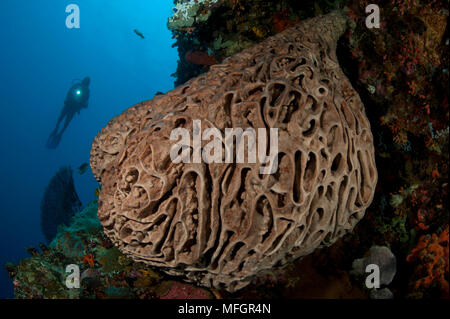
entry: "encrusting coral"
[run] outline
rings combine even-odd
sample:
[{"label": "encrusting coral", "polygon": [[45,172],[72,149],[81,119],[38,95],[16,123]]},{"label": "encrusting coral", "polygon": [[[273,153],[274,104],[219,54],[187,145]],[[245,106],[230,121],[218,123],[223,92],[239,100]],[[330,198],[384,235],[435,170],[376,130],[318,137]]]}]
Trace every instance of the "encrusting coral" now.
[{"label": "encrusting coral", "polygon": [[[159,267],[170,274],[185,275],[189,280],[200,284],[234,291],[247,285],[256,273],[309,254],[319,247],[330,245],[353,228],[363,215],[372,200],[377,180],[372,134],[361,100],[339,67],[335,53],[337,39],[346,30],[347,18],[338,11],[327,15],[304,21],[211,67],[208,72],[165,94],[132,107],[111,121],[94,140],[91,155],[92,171],[101,184],[98,215],[106,234],[121,251],[135,260]],[[203,128],[218,128],[223,136],[225,128],[278,129],[277,172],[261,176],[260,171],[261,163],[176,163],[170,160],[170,149],[176,142],[169,140],[173,128],[185,128],[192,132],[195,119],[201,119]]]},{"label": "encrusting coral", "polygon": [[[449,231],[448,227],[439,235],[433,234],[428,236],[422,235],[417,245],[407,257],[407,262],[417,264],[415,276],[417,280],[414,284],[416,290],[428,288],[432,286],[436,287],[440,290],[442,298],[449,298],[449,284],[446,275],[449,271]],[[415,293],[420,294],[420,291]]]}]

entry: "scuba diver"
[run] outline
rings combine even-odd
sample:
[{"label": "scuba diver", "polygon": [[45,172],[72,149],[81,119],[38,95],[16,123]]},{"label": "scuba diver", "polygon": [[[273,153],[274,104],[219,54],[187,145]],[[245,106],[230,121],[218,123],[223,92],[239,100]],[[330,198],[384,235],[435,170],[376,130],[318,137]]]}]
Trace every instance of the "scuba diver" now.
[{"label": "scuba diver", "polygon": [[[48,138],[46,145],[47,148],[52,149],[56,148],[58,146],[61,139],[62,135],[75,115],[76,113],[80,114],[81,109],[88,107],[89,92],[90,77],[86,77],[81,81],[77,80],[72,86],[67,93],[66,98],[64,102],[64,106],[61,112],[59,117],[55,128]],[[63,119],[65,119],[64,125],[61,131],[58,133],[59,126]]]}]

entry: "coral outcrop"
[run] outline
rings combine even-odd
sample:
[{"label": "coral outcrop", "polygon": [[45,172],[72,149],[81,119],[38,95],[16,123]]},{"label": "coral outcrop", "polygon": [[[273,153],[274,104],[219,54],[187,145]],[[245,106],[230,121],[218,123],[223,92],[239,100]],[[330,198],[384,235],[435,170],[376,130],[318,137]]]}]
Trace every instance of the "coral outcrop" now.
[{"label": "coral outcrop", "polygon": [[[111,121],[94,140],[91,152],[91,165],[94,175],[102,185],[98,214],[105,233],[121,251],[135,260],[160,267],[169,274],[184,275],[189,280],[200,284],[234,291],[247,285],[256,273],[309,254],[317,248],[329,245],[353,229],[372,200],[377,180],[372,134],[361,100],[340,68],[335,53],[337,39],[346,30],[347,18],[338,11],[327,15],[304,21],[211,67],[208,72],[165,94],[132,107]],[[175,142],[169,139],[173,129],[184,128],[192,133],[194,120],[201,120],[202,129],[217,128],[223,135],[226,128],[278,129],[277,169],[274,174],[260,174],[261,162],[227,163],[174,163],[169,153]]]},{"label": "coral outcrop", "polygon": [[[15,299],[110,299],[114,298],[129,299],[180,298],[189,299],[193,298],[202,299],[212,298],[212,294],[206,289],[166,279],[161,275],[143,264],[134,262],[122,254],[105,236],[97,216],[97,203],[93,201],[71,219],[70,223],[66,226],[59,227],[57,235],[48,247],[41,244],[40,251],[36,248],[32,247],[28,249],[32,257],[22,259],[17,266],[9,262],[5,267],[13,282]],[[67,271],[67,265],[79,266],[79,288],[68,288],[65,283],[69,275],[73,275],[73,271]]]},{"label": "coral outcrop", "polygon": [[211,14],[209,9],[219,2],[219,0],[200,0],[194,1],[186,0],[182,0],[177,2],[175,7],[173,9],[173,16],[169,18],[168,25],[167,23],[169,29],[180,28],[187,28],[191,27],[195,23],[200,23],[207,20]]}]

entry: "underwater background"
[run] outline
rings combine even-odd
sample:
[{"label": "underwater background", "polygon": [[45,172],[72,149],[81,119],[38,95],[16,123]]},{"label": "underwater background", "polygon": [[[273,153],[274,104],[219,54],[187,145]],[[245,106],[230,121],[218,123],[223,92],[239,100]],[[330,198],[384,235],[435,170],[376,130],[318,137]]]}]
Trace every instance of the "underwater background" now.
[{"label": "underwater background", "polygon": [[[174,84],[170,74],[176,70],[177,53],[172,44],[171,34],[166,25],[174,4],[169,0],[152,1],[140,0],[125,1],[117,0],[82,0],[74,2],[80,7],[80,29],[68,29],[65,24],[67,14],[64,9],[72,2],[51,0],[29,1],[4,0],[0,2],[0,38],[2,42],[0,80],[0,96],[1,110],[0,123],[2,156],[0,160],[1,191],[0,254],[0,298],[13,297],[13,286],[3,266],[7,261],[16,262],[28,255],[24,248],[45,241],[40,224],[40,203],[48,182],[61,166],[71,166],[74,170],[73,176],[76,190],[83,205],[95,198],[94,191],[98,185],[90,170],[81,176],[76,170],[82,163],[89,162],[89,153],[93,139],[101,128],[112,118],[138,102],[152,98],[157,91],[166,91],[172,89]],[[87,76],[91,77],[89,106],[74,117],[56,149],[46,149],[45,143],[56,122],[73,79],[81,79]],[[138,29],[146,36],[145,41],[134,33],[133,29]]]},{"label": "underwater background", "polygon": [[[1,157],[0,298],[317,298],[372,298],[376,299],[431,298],[449,298],[449,210],[448,206],[449,68],[449,0],[385,0],[377,2],[381,10],[380,28],[368,29],[365,24],[367,1],[359,0],[266,0],[133,0],[25,1],[1,0],[0,5],[0,49]],[[361,98],[373,134],[378,180],[373,201],[353,230],[330,247],[319,249],[300,260],[263,272],[253,279],[250,285],[235,293],[203,288],[163,274],[156,267],[144,266],[126,257],[106,238],[97,216],[98,184],[88,166],[92,141],[100,130],[113,118],[135,104],[164,93],[209,70],[210,66],[289,28],[303,20],[343,8],[352,25],[339,40],[337,54],[340,66]],[[54,129],[68,91],[74,83],[90,77],[88,107],[75,115],[58,144],[49,149],[48,137]],[[66,217],[80,210],[58,233],[50,246],[43,233],[58,223],[42,216],[41,203],[69,196]],[[390,274],[380,290],[365,287],[363,266],[372,258],[381,258],[385,262],[383,270]],[[73,262],[82,267],[82,289],[69,291],[63,286],[64,266]],[[80,8],[80,29],[67,29],[65,6],[75,2]],[[61,194],[60,187],[73,178],[75,192],[68,187],[69,195]]]}]

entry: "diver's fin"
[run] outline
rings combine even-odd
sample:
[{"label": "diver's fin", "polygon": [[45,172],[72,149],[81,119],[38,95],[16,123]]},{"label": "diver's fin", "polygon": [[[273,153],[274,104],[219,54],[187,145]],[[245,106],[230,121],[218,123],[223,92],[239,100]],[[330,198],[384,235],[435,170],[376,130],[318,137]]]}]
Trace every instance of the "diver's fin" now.
[{"label": "diver's fin", "polygon": [[49,149],[53,149],[57,148],[61,139],[62,135],[57,133],[56,131],[55,131],[51,133],[47,141],[46,146]]}]

